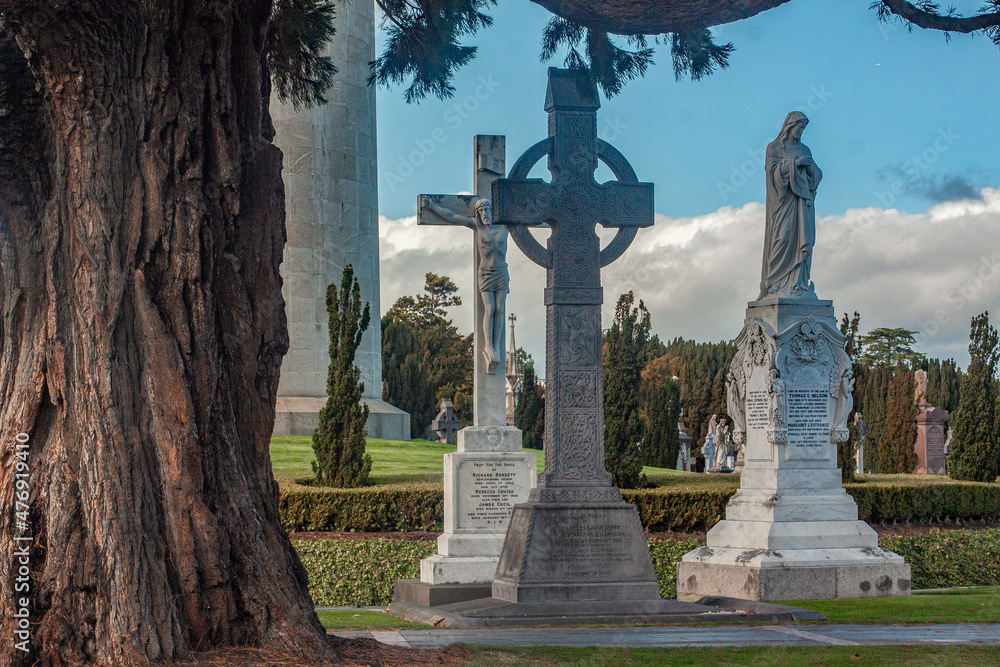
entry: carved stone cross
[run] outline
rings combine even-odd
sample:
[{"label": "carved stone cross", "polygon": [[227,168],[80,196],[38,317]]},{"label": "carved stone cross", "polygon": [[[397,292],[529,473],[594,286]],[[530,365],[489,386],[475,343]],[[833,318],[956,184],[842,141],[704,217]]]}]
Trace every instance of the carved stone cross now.
[{"label": "carved stone cross", "polygon": [[[493,585],[493,597],[515,603],[581,600],[659,600],[659,590],[636,507],[623,502],[604,465],[603,382],[600,269],[617,259],[634,239],[638,228],[653,225],[653,184],[639,183],[630,165],[617,150],[597,137],[597,110],[600,105],[595,84],[586,71],[550,69],[545,108],[549,115],[549,137],[528,149],[511,169],[510,177],[493,181],[494,222],[507,226],[518,247],[535,263],[547,268],[546,305],[546,353],[545,470],[526,502],[515,506]],[[527,178],[532,166],[546,155],[552,183]],[[611,169],[618,181],[598,184],[593,177],[599,158]],[[540,245],[526,227],[546,224],[553,230],[545,248]],[[596,225],[619,228],[615,239],[601,251]]]},{"label": "carved stone cross", "polygon": [[[511,169],[510,177],[493,181],[494,222],[507,226],[517,245],[531,260],[547,269],[546,306],[546,466],[539,487],[610,486],[611,477],[604,468],[603,381],[601,312],[603,297],[599,270],[616,260],[627,248],[640,228],[653,225],[653,184],[639,183],[628,161],[614,147],[597,137],[596,112],[600,105],[595,86],[576,71],[550,68],[545,108],[549,115],[549,137],[528,149]],[[526,178],[533,165],[546,155],[553,182]],[[618,180],[598,185],[593,176],[599,158],[607,164]],[[546,248],[541,247],[526,227],[545,224],[553,229]],[[619,228],[615,239],[602,251],[595,225]]]},{"label": "carved stone cross", "polygon": [[[494,347],[494,357],[504,354],[504,321],[505,303],[499,302],[498,333],[485,331],[486,307],[479,291],[480,269],[479,232],[474,232],[476,237],[473,250],[476,293],[474,299],[474,422],[476,426],[506,425],[506,378],[504,373],[497,371],[498,360],[492,363],[487,360],[486,347]],[[477,215],[477,201],[491,198],[491,183],[505,174],[505,136],[476,135],[474,157],[475,162],[474,181],[475,189],[473,195],[421,195],[418,201],[418,225],[442,225],[453,226],[462,224],[447,220],[432,209],[436,208],[474,220]]]}]

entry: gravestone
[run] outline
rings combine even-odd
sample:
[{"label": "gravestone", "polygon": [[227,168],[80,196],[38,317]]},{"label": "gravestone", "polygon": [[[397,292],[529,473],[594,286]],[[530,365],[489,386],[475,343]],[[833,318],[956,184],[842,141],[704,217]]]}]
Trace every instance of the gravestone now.
[{"label": "gravestone", "polygon": [[456,435],[461,426],[460,422],[454,410],[453,400],[447,398],[442,400],[439,412],[431,423],[430,428],[431,432],[435,434],[437,442],[445,443],[454,445],[456,440]]},{"label": "gravestone", "polygon": [[857,450],[855,456],[855,470],[856,474],[865,474],[864,443],[865,439],[868,434],[868,430],[865,426],[862,413],[859,412],[855,414],[854,422],[855,432],[857,443]]},{"label": "gravestone", "polygon": [[927,401],[928,385],[927,371],[921,369],[916,371],[915,403],[917,408],[916,422],[917,430],[915,445],[918,461],[914,474],[946,475],[946,453],[944,425],[949,415],[948,411],[933,406]]},{"label": "gravestone", "polygon": [[[549,115],[549,137],[529,148],[514,165],[508,178],[493,182],[496,222],[507,226],[521,251],[546,270],[546,353],[545,470],[526,502],[515,505],[493,586],[493,598],[513,603],[659,600],[659,590],[637,509],[623,502],[604,465],[604,435],[601,306],[604,300],[599,271],[622,255],[640,228],[653,225],[653,185],[639,182],[629,164],[617,150],[597,137],[596,112],[600,105],[595,85],[585,71],[550,69],[545,108]],[[600,185],[593,179],[599,158],[606,163],[618,180]],[[527,177],[532,167],[546,155],[552,182]],[[595,231],[596,224],[619,229],[615,238],[603,251]],[[545,248],[535,240],[526,227],[548,225],[552,231]]]},{"label": "gravestone", "polygon": [[857,504],[843,488],[837,462],[837,444],[848,439],[847,419],[853,407],[853,371],[831,301],[818,299],[810,278],[815,232],[814,198],[821,176],[808,148],[799,141],[807,120],[799,111],[789,114],[777,139],[768,146],[764,165],[767,185],[764,255],[758,300],[749,303],[744,326],[736,340],[738,350],[729,368],[728,409],[738,440],[745,441],[745,461],[740,488],[727,504],[726,517],[708,532],[706,546],[685,555],[677,570],[678,599],[693,601],[705,596],[726,596],[752,600],[825,599],[907,595],[910,591],[910,568],[900,556],[879,547],[876,532],[858,518]]},{"label": "gravestone", "polygon": [[438,553],[420,561],[420,581],[397,580],[395,600],[428,606],[488,596],[514,503],[525,500],[536,479],[536,456],[522,450],[521,430],[506,424],[507,375],[498,358],[504,352],[505,304],[509,278],[506,265],[507,229],[493,222],[490,184],[505,173],[505,138],[501,136],[476,136],[474,140],[474,195],[421,195],[418,204],[418,225],[462,226],[472,230],[474,276],[478,291],[474,300],[474,424],[457,432],[457,452],[444,455],[444,532],[438,539]]}]

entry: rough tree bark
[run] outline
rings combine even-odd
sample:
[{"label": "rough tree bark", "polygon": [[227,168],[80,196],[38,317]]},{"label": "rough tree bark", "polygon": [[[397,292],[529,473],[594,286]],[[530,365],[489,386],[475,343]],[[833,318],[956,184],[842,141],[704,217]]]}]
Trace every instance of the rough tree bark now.
[{"label": "rough tree bark", "polygon": [[0,0],[0,504],[0,637],[0,664],[22,661],[13,647],[13,458],[15,433],[29,434],[32,548],[32,653],[29,663],[127,665],[175,659],[195,648],[249,644],[332,658],[308,594],[306,575],[280,522],[268,451],[280,362],[288,344],[278,269],[285,239],[281,154],[270,142],[267,77],[261,53],[272,0]]}]

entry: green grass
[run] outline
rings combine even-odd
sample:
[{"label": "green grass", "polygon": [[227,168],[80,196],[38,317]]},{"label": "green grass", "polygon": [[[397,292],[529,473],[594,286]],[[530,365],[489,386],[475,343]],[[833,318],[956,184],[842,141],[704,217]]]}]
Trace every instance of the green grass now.
[{"label": "green grass", "polygon": [[320,611],[316,612],[325,629],[334,631],[351,630],[429,629],[431,626],[401,619],[384,612],[358,609],[360,610]]},{"label": "green grass", "polygon": [[[941,624],[964,623],[1000,623],[1000,587],[980,587],[920,593],[906,597],[832,600],[792,601],[777,603],[818,611],[826,616],[829,624]],[[320,612],[321,620],[328,629],[383,629],[428,627],[399,619],[383,612],[352,611]],[[333,614],[324,618],[323,614]]]},{"label": "green grass", "polygon": [[[416,483],[442,483],[443,471],[442,458],[444,454],[457,451],[455,446],[423,440],[399,441],[369,438],[366,445],[366,452],[370,454],[373,462],[371,480],[373,485]],[[311,438],[306,436],[281,436],[271,438],[270,454],[275,477],[280,483],[311,476],[313,472],[311,464],[315,460]],[[717,476],[699,475],[658,468],[646,467],[642,470],[653,481],[659,485],[661,480],[690,480]],[[544,469],[544,451],[525,450],[536,454],[539,473]]]},{"label": "green grass", "polygon": [[846,624],[882,624],[897,623],[914,624],[937,623],[1000,623],[1000,587],[980,587],[976,588],[929,592],[904,597],[803,601],[791,601],[778,603],[818,611],[825,615],[831,623]]},{"label": "green grass", "polygon": [[935,645],[915,646],[743,647],[719,648],[577,648],[543,647],[521,648],[468,647],[470,667],[510,667],[544,665],[549,666],[572,665],[582,667],[639,667],[649,665],[693,665],[779,667],[837,667],[849,665],[935,667],[941,665],[1000,665],[1000,646]]}]

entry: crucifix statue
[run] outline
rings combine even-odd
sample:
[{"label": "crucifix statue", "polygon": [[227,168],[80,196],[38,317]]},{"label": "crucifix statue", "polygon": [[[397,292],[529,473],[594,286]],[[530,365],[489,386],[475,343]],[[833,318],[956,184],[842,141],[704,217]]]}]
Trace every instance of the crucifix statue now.
[{"label": "crucifix statue", "polygon": [[[530,259],[546,269],[546,359],[545,470],[526,502],[515,506],[493,585],[493,597],[514,602],[553,600],[659,600],[658,588],[636,507],[623,502],[604,465],[604,423],[600,269],[618,259],[634,239],[639,228],[653,225],[653,184],[640,182],[622,153],[597,137],[597,110],[600,105],[595,84],[586,71],[550,68],[545,108],[549,115],[549,136],[528,149],[512,168],[509,177],[493,181],[493,223],[506,226],[517,245]],[[552,182],[527,177],[532,167],[546,155]],[[552,231],[545,248],[535,240],[526,227],[547,225]],[[593,177],[599,159],[609,167],[617,180],[600,184]],[[596,225],[618,229],[616,237],[602,251]]]},{"label": "crucifix statue", "polygon": [[449,223],[466,227],[474,231],[477,259],[477,283],[483,314],[481,323],[477,323],[485,334],[481,352],[489,374],[495,374],[500,360],[498,354],[502,350],[505,302],[509,287],[509,275],[506,258],[508,232],[506,227],[492,224],[491,200],[487,198],[476,199],[474,217],[468,217],[432,202],[429,196],[423,196],[421,208],[428,209]]},{"label": "crucifix statue", "polygon": [[473,195],[420,195],[418,203],[418,225],[462,226],[471,229],[474,235],[474,270],[478,294],[474,304],[474,421],[476,426],[506,425],[506,376],[498,371],[500,360],[499,354],[504,351],[505,339],[504,325],[506,296],[509,290],[509,275],[506,260],[508,232],[506,227],[494,223],[491,202],[491,183],[505,173],[505,136],[476,135],[474,148],[475,164],[474,180],[475,188]]}]

